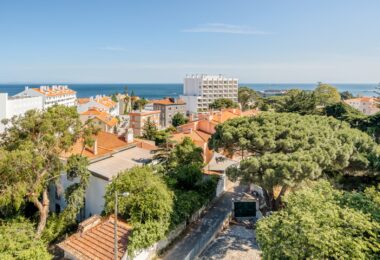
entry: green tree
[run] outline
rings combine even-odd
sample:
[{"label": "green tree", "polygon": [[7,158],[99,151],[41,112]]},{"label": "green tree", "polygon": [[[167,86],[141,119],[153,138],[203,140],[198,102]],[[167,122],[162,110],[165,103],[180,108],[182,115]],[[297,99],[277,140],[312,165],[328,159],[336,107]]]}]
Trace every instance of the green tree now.
[{"label": "green tree", "polygon": [[367,116],[362,113],[349,105],[342,102],[338,102],[340,103],[333,104],[325,107],[323,114],[327,115],[346,122],[350,124],[352,128],[357,128],[373,137],[373,138],[378,144],[380,141],[380,114],[378,113],[373,115]]},{"label": "green tree", "polygon": [[181,113],[176,113],[172,118],[172,125],[175,127],[182,125],[188,122],[188,118],[187,118]]},{"label": "green tree", "polygon": [[209,108],[217,110],[228,108],[237,108],[238,106],[238,104],[230,99],[226,98],[221,98],[214,100],[209,106]]},{"label": "green tree", "polygon": [[203,164],[203,152],[202,148],[196,146],[192,140],[188,137],[185,137],[182,142],[174,147],[169,157],[169,160],[170,168],[174,169],[178,166],[194,164],[201,165]]},{"label": "green tree", "polygon": [[319,116],[302,116],[292,113],[263,113],[258,116],[233,119],[217,126],[216,131],[209,141],[209,147],[217,151],[222,149],[231,155],[237,151],[246,152],[247,157],[241,162],[239,167],[230,167],[227,171],[227,175],[234,180],[240,178],[245,182],[257,184],[263,188],[266,204],[270,210],[277,210],[281,205],[281,198],[288,190],[296,187],[305,180],[318,178],[325,174],[336,175],[337,173],[352,174],[373,175],[378,172],[379,148],[375,142],[366,134],[356,129],[351,129],[349,125],[335,119]]},{"label": "green tree", "polygon": [[[256,232],[258,241],[263,253],[263,259],[378,259],[380,255],[380,244],[379,237],[380,223],[369,214],[364,213],[371,212],[363,204],[376,204],[379,210],[380,202],[371,201],[365,194],[349,194],[336,190],[326,181],[320,181],[286,196],[285,195],[286,207],[268,217],[264,218],[258,222]],[[345,196],[355,196],[355,200],[346,201]],[[362,204],[361,200],[368,200]],[[353,204],[353,207],[348,204]]]},{"label": "green tree", "polygon": [[108,215],[114,211],[114,194],[116,190],[120,193],[129,192],[128,196],[119,198],[119,213],[124,218],[132,225],[133,229],[131,237],[129,239],[128,249],[130,254],[139,249],[147,248],[163,237],[168,230],[170,223],[170,217],[172,212],[173,202],[173,195],[161,178],[153,173],[152,168],[146,166],[142,167],[136,167],[121,173],[117,177],[112,180],[111,184],[107,186],[105,197],[106,202],[105,211]]},{"label": "green tree", "polygon": [[241,104],[242,110],[246,110],[251,108],[260,106],[261,102],[262,102],[262,98],[260,94],[252,89],[248,87],[239,87],[238,92],[238,102]]},{"label": "green tree", "polygon": [[134,102],[133,106],[133,110],[137,110],[141,111],[145,106],[146,104],[147,106],[148,102],[146,99],[142,98],[143,99],[139,99]]},{"label": "green tree", "polygon": [[340,92],[341,100],[345,100],[354,98],[354,96],[351,92],[347,91],[342,91],[344,92]]},{"label": "green tree", "polygon": [[115,102],[119,102],[118,101],[117,95],[120,93],[115,93],[111,95],[111,100]]},{"label": "green tree", "polygon": [[154,121],[149,117],[148,118],[145,122],[143,129],[143,137],[148,140],[154,141],[157,135],[158,130],[156,125]]},{"label": "green tree", "polygon": [[341,98],[340,94],[336,88],[330,85],[320,83],[314,91],[316,99],[317,99],[317,104],[321,106],[325,106],[340,102]]},{"label": "green tree", "polygon": [[60,176],[63,171],[67,171],[69,177],[78,178],[80,182],[68,189],[66,194],[67,206],[63,214],[74,221],[83,200],[84,191],[88,181],[89,175],[87,168],[88,163],[86,158],[76,155],[70,157],[66,166],[60,158],[63,153],[68,151],[79,138],[84,138],[84,146],[93,144],[92,135],[98,131],[90,125],[82,125],[75,107],[53,106],[44,112],[33,110],[26,112],[25,116],[14,117],[11,121],[11,125],[2,136],[0,143],[0,181],[0,207],[1,211],[12,209],[17,212],[20,207],[28,202],[32,202],[38,211],[39,221],[37,228],[37,237],[40,237],[45,227],[49,214],[49,205],[48,186],[54,183],[59,186]]},{"label": "green tree", "polygon": [[307,91],[295,89],[287,91],[286,95],[278,97],[274,100],[278,101],[271,106],[278,112],[283,112],[298,113],[302,115],[312,114],[316,114],[317,99],[314,92]]},{"label": "green tree", "polygon": [[32,223],[21,219],[16,220],[4,221],[0,221],[0,259],[17,259],[21,260],[38,259],[44,260],[45,259],[52,259],[52,257],[49,253],[47,249],[47,243],[40,239],[35,239],[35,229]]}]

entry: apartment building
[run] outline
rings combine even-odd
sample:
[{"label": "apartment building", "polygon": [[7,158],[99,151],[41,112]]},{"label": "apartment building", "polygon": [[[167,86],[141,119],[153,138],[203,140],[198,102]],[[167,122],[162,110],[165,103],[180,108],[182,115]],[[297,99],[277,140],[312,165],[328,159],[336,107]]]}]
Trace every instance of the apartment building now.
[{"label": "apartment building", "polygon": [[[36,96],[34,97],[25,95],[21,96],[13,96],[9,97],[7,93],[0,93],[0,121],[4,119],[9,119],[14,116],[23,115],[26,111],[34,109],[42,110],[43,106],[43,100],[41,96]],[[0,125],[0,133],[5,130],[5,126],[1,122]]]},{"label": "apartment building", "polygon": [[78,113],[82,113],[92,108],[95,108],[101,111],[107,112],[109,114],[113,116],[117,116],[120,114],[119,103],[120,102],[114,102],[111,98],[107,96],[97,95],[98,96],[87,98],[81,98],[77,100],[77,107]]},{"label": "apartment building", "polygon": [[153,105],[153,110],[157,110],[161,111],[160,116],[160,125],[165,128],[170,126],[172,123],[172,118],[175,114],[179,113],[185,116],[186,114],[186,104],[182,99],[168,98],[164,98],[166,99],[156,100],[152,101]]},{"label": "apartment building", "polygon": [[30,88],[26,86],[24,91],[20,92],[15,96],[23,96],[42,97],[43,103],[43,110],[57,104],[60,105],[70,106],[74,106],[76,99],[76,91],[69,89],[67,85],[53,85],[51,86],[41,86],[38,88]]},{"label": "apartment building", "polygon": [[238,100],[238,79],[234,78],[226,77],[222,75],[196,75],[186,76],[184,80],[183,93],[180,97],[186,104],[186,110],[191,113],[195,113],[208,110],[210,104],[216,99],[222,98],[226,98],[230,99],[235,102],[239,101]]},{"label": "apartment building", "polygon": [[161,128],[160,121],[160,115],[161,111],[160,110],[156,110],[150,111],[143,110],[141,111],[133,111],[129,113],[130,119],[130,126],[133,130],[133,135],[136,136],[142,136],[145,123],[149,120],[154,123],[157,127],[159,129]]},{"label": "apartment building", "polygon": [[359,97],[361,98],[356,98],[344,100],[345,103],[362,112],[363,114],[368,115],[372,115],[376,113],[380,112],[379,105],[380,104],[378,99],[377,98],[369,97]]}]

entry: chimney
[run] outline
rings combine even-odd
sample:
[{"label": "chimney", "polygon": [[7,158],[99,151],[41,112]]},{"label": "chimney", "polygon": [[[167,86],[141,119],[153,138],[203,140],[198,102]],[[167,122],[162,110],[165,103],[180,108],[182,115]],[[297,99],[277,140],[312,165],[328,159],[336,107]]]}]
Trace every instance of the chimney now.
[{"label": "chimney", "polygon": [[132,143],[134,140],[133,134],[133,130],[134,129],[130,128],[126,131],[128,132],[124,135],[126,136],[124,137],[126,142],[128,143]]},{"label": "chimney", "polygon": [[85,232],[101,223],[101,217],[99,215],[95,215],[87,219],[80,223],[78,229],[81,235],[83,235]]},{"label": "chimney", "polygon": [[97,139],[95,139],[93,146],[93,151],[94,155],[97,155],[98,153]]}]

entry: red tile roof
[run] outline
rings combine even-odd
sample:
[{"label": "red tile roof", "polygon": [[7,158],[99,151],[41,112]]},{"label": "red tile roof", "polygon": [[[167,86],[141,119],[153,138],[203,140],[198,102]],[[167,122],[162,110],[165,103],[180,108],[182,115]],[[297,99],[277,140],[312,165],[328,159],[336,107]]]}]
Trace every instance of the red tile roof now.
[{"label": "red tile roof", "polygon": [[106,96],[98,96],[92,99],[90,98],[83,98],[77,99],[78,104],[84,104],[90,102],[91,100],[95,100],[94,101],[109,108],[115,107],[117,104],[117,103],[113,101],[110,97]]},{"label": "red tile roof", "polygon": [[[84,221],[79,226],[79,231],[57,245],[60,248],[77,259],[96,259],[103,260],[114,259],[114,226],[115,220],[114,216],[110,216],[103,219],[99,216],[96,215]],[[117,234],[118,246],[118,258],[121,259],[127,250],[127,245],[128,237],[131,231],[132,227],[122,220],[118,218],[117,222],[118,230]]]},{"label": "red tile roof", "polygon": [[[121,149],[129,147],[131,143],[127,143],[124,139],[114,134],[102,131],[100,131],[95,137],[97,148],[97,154],[95,154],[93,148],[86,147],[83,151],[83,155],[90,159],[103,156],[107,154],[111,154]],[[78,140],[68,152],[63,154],[62,157],[67,158],[73,154],[79,154],[82,152],[83,144],[83,140]],[[134,142],[131,144],[135,143],[137,142]]]},{"label": "red tile roof", "polygon": [[80,114],[82,115],[89,116],[93,116],[104,123],[111,127],[116,125],[118,123],[118,119],[117,118],[112,116],[108,113],[103,111],[100,111],[96,108],[91,108],[86,111]]},{"label": "red tile roof", "polygon": [[175,100],[168,98],[164,98],[166,99],[157,100],[153,100],[152,102],[153,104],[170,105],[182,105],[186,104],[185,101],[181,99]]},{"label": "red tile roof", "polygon": [[46,96],[54,96],[71,95],[76,94],[76,92],[75,91],[68,88],[62,88],[60,85],[60,88],[55,88],[46,86],[46,88],[45,89],[37,88],[32,88],[33,90],[38,92]]}]

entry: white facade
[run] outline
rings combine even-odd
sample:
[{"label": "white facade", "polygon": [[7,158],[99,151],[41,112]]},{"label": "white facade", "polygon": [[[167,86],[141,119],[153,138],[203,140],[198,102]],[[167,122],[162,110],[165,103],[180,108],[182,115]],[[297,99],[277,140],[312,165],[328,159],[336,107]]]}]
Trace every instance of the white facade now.
[{"label": "white facade", "polygon": [[[91,162],[88,168],[91,173],[85,195],[85,210],[81,212],[79,218],[84,219],[94,215],[100,215],[104,209],[105,202],[105,198],[104,198],[108,184],[112,181],[112,178],[116,176],[121,172],[132,168],[136,166],[141,166],[150,163],[153,158],[153,155],[150,150],[146,150],[138,147],[133,147],[111,155],[107,155],[109,157],[96,161]],[[49,196],[50,202],[50,210],[53,212],[57,212],[64,209],[67,205],[64,196],[64,191],[70,186],[79,182],[78,178],[68,180],[66,172],[62,172],[60,180],[62,185],[62,191],[57,193],[57,189],[54,184],[50,186]],[[129,132],[127,139],[133,142],[133,133]]]},{"label": "white facade", "polygon": [[221,98],[226,98],[230,99],[235,102],[239,101],[238,100],[238,78],[229,78],[222,75],[193,75],[189,76],[186,76],[184,80],[183,93],[184,94],[179,97],[186,102],[186,110],[192,113],[196,113],[200,111],[208,110],[210,104],[215,100]]},{"label": "white facade", "polygon": [[362,112],[363,114],[368,115],[372,115],[377,113],[380,112],[379,105],[379,100],[375,98],[369,97],[359,97],[361,98],[356,98],[352,99],[344,100],[344,102],[356,109]]},{"label": "white facade", "polygon": [[96,108],[100,110],[100,111],[104,111],[113,116],[119,116],[120,114],[120,106],[119,102],[115,102],[111,100],[112,99],[106,96],[97,96],[95,97],[91,97],[87,99],[79,99],[77,105],[77,109],[78,113],[82,113],[92,108]]},{"label": "white facade", "polygon": [[[34,109],[42,110],[43,104],[42,97],[21,96],[17,96],[9,97],[7,93],[0,93],[0,121],[4,119],[9,119],[14,116],[23,115],[26,111]],[[0,123],[0,132],[4,131],[5,127],[4,125]]]},{"label": "white facade", "polygon": [[45,109],[57,104],[60,105],[71,106],[75,106],[76,96],[76,92],[70,89],[65,85],[52,85],[51,87],[47,86],[41,86],[38,88],[33,88],[25,87],[25,90],[15,96],[25,96],[42,97],[43,101],[43,108]]}]

